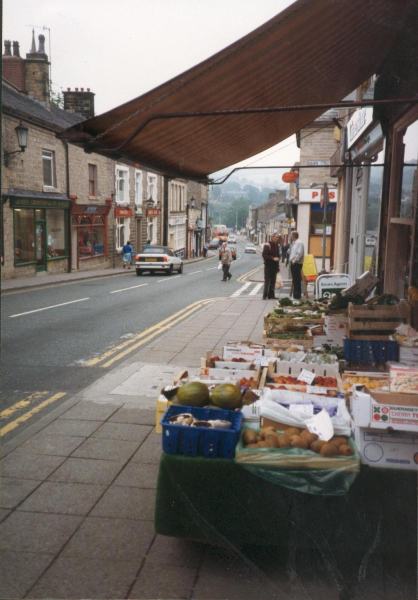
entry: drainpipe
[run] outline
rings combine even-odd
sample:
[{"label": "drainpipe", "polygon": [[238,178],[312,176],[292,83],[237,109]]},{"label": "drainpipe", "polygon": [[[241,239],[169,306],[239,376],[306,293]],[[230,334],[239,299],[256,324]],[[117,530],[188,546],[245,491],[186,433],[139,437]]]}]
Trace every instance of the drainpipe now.
[{"label": "drainpipe", "polygon": [[163,195],[164,216],[163,219],[163,246],[168,246],[168,229],[169,215],[168,198],[168,194],[169,178],[166,176],[164,176]]},{"label": "drainpipe", "polygon": [[[70,198],[70,184],[69,161],[69,148],[67,143],[62,140],[64,146],[65,152],[65,158],[66,180],[66,193],[68,198]],[[67,226],[67,236],[69,247],[69,259],[67,269],[68,274],[71,272],[72,258],[72,254],[71,231],[71,211],[69,214]]]}]

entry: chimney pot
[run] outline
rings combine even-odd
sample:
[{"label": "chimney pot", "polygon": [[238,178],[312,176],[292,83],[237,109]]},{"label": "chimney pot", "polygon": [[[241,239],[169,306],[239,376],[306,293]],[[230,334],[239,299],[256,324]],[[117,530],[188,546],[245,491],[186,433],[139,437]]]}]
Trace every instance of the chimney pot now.
[{"label": "chimney pot", "polygon": [[87,88],[87,92],[90,92],[90,88]]},{"label": "chimney pot", "polygon": [[84,92],[84,88],[82,87],[81,86],[81,91]]},{"label": "chimney pot", "polygon": [[5,51],[4,56],[11,56],[11,41],[9,40],[5,40],[4,44],[5,46]]},{"label": "chimney pot", "polygon": [[38,53],[42,53],[45,54],[45,36],[42,34],[41,33],[38,37],[39,43],[38,49]]},{"label": "chimney pot", "polygon": [[78,86],[77,88],[76,86],[75,91],[78,92],[79,90]]},{"label": "chimney pot", "polygon": [[71,91],[71,88],[69,87],[68,86],[67,91]]},{"label": "chimney pot", "polygon": [[17,41],[13,41],[13,56],[20,57],[19,46],[19,42]]}]

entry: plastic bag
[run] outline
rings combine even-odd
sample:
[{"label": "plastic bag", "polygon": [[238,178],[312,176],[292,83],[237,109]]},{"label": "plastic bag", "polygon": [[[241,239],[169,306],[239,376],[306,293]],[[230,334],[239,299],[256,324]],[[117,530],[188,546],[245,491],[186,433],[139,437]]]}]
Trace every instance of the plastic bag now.
[{"label": "plastic bag", "polygon": [[275,289],[279,289],[278,290],[282,289],[284,284],[283,283],[282,277],[281,277],[280,273],[278,273],[276,278]]},{"label": "plastic bag", "polygon": [[222,268],[222,263],[219,263],[218,266],[218,270],[221,270]]}]

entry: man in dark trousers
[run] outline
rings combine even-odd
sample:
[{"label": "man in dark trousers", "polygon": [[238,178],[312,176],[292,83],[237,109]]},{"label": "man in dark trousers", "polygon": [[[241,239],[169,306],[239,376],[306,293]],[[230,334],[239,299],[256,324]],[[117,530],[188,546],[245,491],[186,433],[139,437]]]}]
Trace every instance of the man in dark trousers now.
[{"label": "man in dark trousers", "polygon": [[289,259],[293,285],[293,295],[294,299],[301,299],[302,270],[304,259],[304,245],[299,239],[299,235],[297,231],[293,231],[291,235],[292,242]]},{"label": "man in dark trousers", "polygon": [[279,255],[279,241],[280,237],[277,233],[272,235],[270,241],[264,245],[262,254],[264,262],[264,283],[263,300],[271,299],[275,299],[275,287],[277,274],[280,270],[279,265],[280,260]]}]

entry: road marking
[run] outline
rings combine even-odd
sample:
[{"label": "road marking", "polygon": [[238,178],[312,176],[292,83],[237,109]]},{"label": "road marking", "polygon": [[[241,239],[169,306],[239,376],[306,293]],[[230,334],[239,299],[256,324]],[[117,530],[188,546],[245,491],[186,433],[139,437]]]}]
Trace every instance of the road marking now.
[{"label": "road marking", "polygon": [[177,276],[171,276],[171,277],[160,280],[157,280],[156,283],[164,282],[173,280],[175,278],[180,277],[180,275],[175,275]]},{"label": "road marking", "polygon": [[85,363],[84,366],[89,367],[95,366],[104,361],[113,355],[134,343],[135,342],[147,336],[151,333],[157,330],[160,331],[162,327],[169,323],[174,319],[185,313],[193,307],[202,304],[202,302],[208,303],[224,298],[215,298],[211,299],[197,301],[175,313],[174,314],[146,330],[138,334],[132,338],[105,352],[101,357],[97,357]]},{"label": "road marking", "polygon": [[251,282],[247,282],[240,288],[234,292],[231,296],[232,297],[236,297],[241,295],[251,284]]},{"label": "road marking", "polygon": [[145,286],[149,285],[146,283],[147,284],[142,284],[122,289],[109,292],[111,294],[122,292],[128,290],[139,288]]},{"label": "road marking", "polygon": [[9,408],[4,410],[0,414],[0,419],[4,419],[10,416],[22,408],[24,408],[30,404],[32,400],[37,399],[47,394],[49,392],[46,391],[42,392],[36,392],[28,396],[27,398],[16,403]]},{"label": "road marking", "polygon": [[240,276],[237,280],[238,282],[242,282],[249,278],[250,276],[254,274],[263,267],[263,265],[259,265],[259,266],[247,273]]},{"label": "road marking", "polygon": [[261,284],[257,284],[254,288],[249,294],[249,296],[255,296],[263,286],[263,283],[259,283]]},{"label": "road marking", "polygon": [[175,325],[206,305],[219,299],[215,298],[214,299],[206,300],[199,303],[195,306],[174,320],[171,320],[169,323],[162,327],[160,327],[152,333],[147,337],[134,344],[128,348],[112,358],[101,366],[102,368],[106,368],[110,366],[115,362],[123,358],[128,354],[134,350],[135,350],[155,337],[165,331],[172,328]]},{"label": "road marking", "polygon": [[26,312],[13,315],[10,316],[10,318],[13,318],[26,315],[51,309],[83,301],[89,300],[89,298],[82,298],[84,299],[75,300],[51,306],[38,309],[31,311]]},{"label": "road marking", "polygon": [[197,274],[195,273],[200,273],[203,271],[201,270],[193,272],[186,274],[188,275]]},{"label": "road marking", "polygon": [[205,271],[210,270],[218,269],[218,267],[211,267],[213,268],[205,269],[207,270]]},{"label": "road marking", "polygon": [[17,427],[22,423],[28,420],[37,413],[47,406],[51,404],[57,400],[67,395],[66,393],[57,393],[29,411],[24,414],[20,417],[13,421],[9,423],[0,430],[0,437],[2,437]]}]

